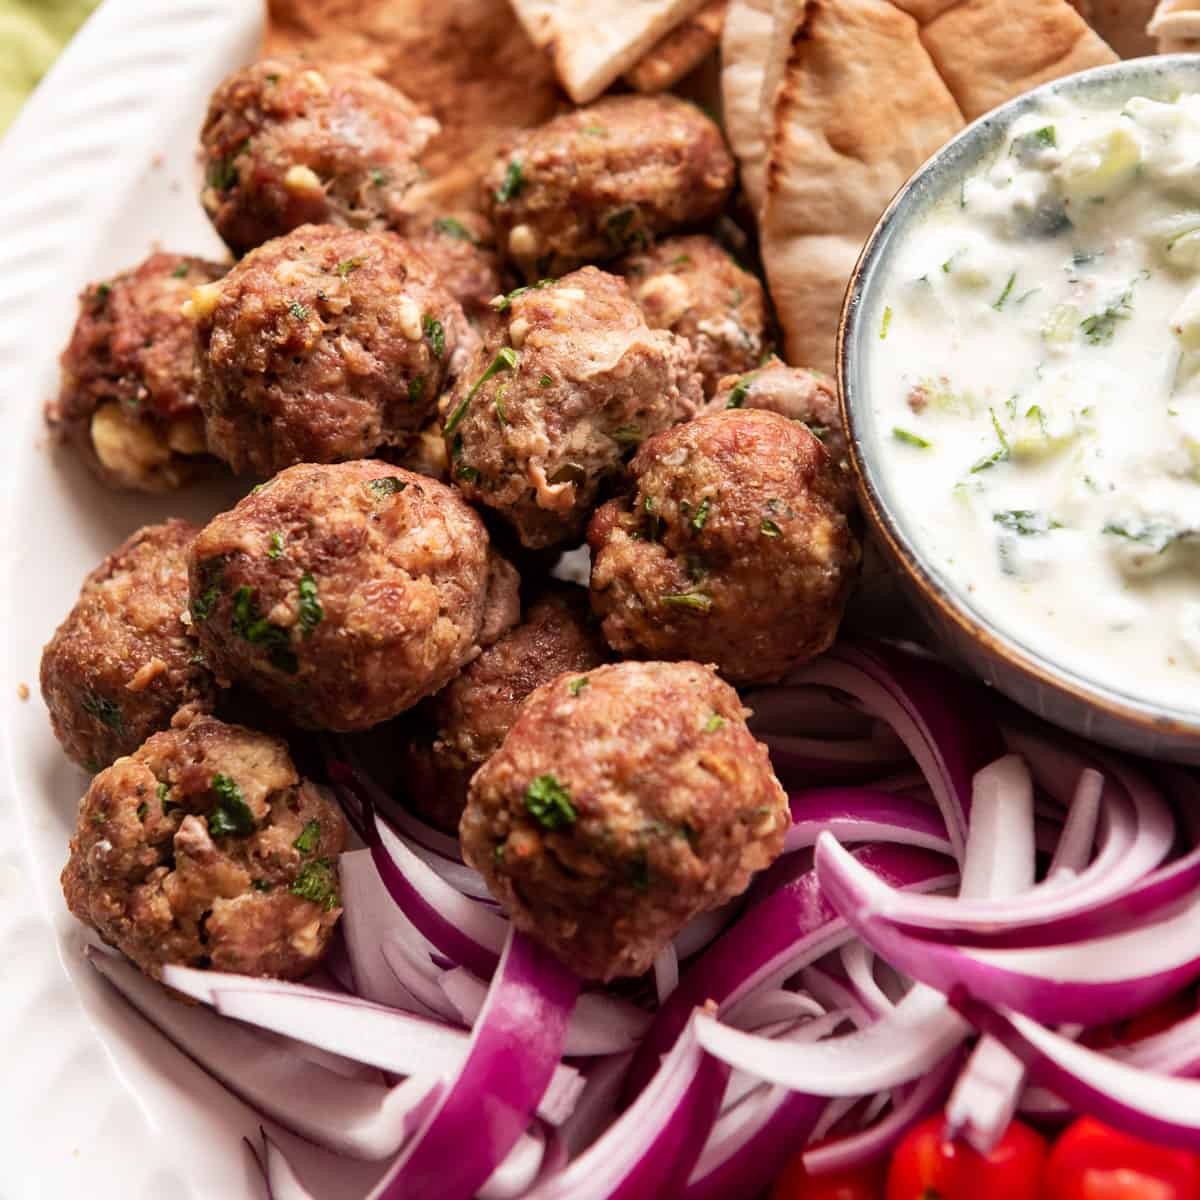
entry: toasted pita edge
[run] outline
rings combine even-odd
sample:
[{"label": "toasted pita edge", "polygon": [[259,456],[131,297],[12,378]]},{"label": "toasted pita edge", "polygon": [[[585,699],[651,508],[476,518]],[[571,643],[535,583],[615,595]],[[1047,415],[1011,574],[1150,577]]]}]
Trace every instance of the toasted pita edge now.
[{"label": "toasted pita edge", "polygon": [[517,15],[533,42],[551,52],[560,82],[575,103],[584,105],[597,98],[625,71],[630,68],[664,36],[703,7],[707,0],[526,0],[510,0]]},{"label": "toasted pita edge", "polygon": [[668,89],[703,62],[719,45],[730,0],[710,0],[693,18],[682,23],[664,37],[624,75],[625,81],[636,90],[645,93],[655,93]]}]

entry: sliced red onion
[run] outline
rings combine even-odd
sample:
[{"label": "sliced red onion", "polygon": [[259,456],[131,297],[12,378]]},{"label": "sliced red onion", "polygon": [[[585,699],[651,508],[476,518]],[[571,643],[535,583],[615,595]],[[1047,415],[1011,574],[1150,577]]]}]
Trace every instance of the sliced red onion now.
[{"label": "sliced red onion", "polygon": [[1048,878],[1052,879],[1066,870],[1078,876],[1086,867],[1092,856],[1100,816],[1105,777],[1092,768],[1085,768],[1080,774],[1066,819],[1058,839],[1048,871]]},{"label": "sliced red onion", "polygon": [[666,1002],[679,983],[679,964],[674,945],[669,942],[655,957],[653,969],[657,999],[660,1005]]},{"label": "sliced red onion", "polygon": [[806,1150],[803,1160],[806,1172],[813,1176],[856,1169],[889,1154],[911,1127],[939,1108],[946,1096],[962,1058],[958,1050],[948,1055],[918,1082],[901,1102],[895,1105],[888,1116],[860,1132]]},{"label": "sliced red onion", "polygon": [[378,1159],[394,1154],[431,1109],[438,1085],[436,1080],[409,1080],[391,1089],[377,1083],[351,1079],[326,1070],[297,1055],[282,1053],[277,1043],[247,1027],[226,1020],[205,1008],[182,1004],[157,983],[120,958],[89,948],[86,954],[94,967],[159,1031],[200,1066],[258,1112],[319,1145],[353,1158]]},{"label": "sliced red onion", "polygon": [[[1021,895],[1032,888],[1036,875],[1034,803],[1033,781],[1022,758],[1011,754],[980,770],[975,776],[971,818],[962,873],[961,897],[995,899]],[[990,1154],[1004,1134],[1016,1109],[1026,1073],[1021,1062],[996,1040],[984,1036],[975,1046],[951,1093],[946,1109],[947,1131],[954,1137],[961,1137],[982,1154]]]},{"label": "sliced red onion", "polygon": [[1022,1094],[1018,1110],[1037,1122],[1064,1123],[1070,1120],[1075,1114],[1071,1106],[1048,1090],[1039,1086],[1026,1086]]},{"label": "sliced red onion", "polygon": [[[756,1195],[774,1179],[812,1133],[828,1101],[783,1087],[761,1087],[732,1099],[727,1092],[726,1104],[689,1178],[681,1200],[724,1200],[728,1197]],[[788,1038],[801,1044],[820,1039],[835,1030],[843,1014],[829,1014],[794,1031]]]},{"label": "sliced red onion", "polygon": [[1177,1076],[1200,1076],[1200,1013],[1178,1021],[1167,1029],[1147,1037],[1113,1048],[1109,1053],[1122,1061],[1142,1069]]},{"label": "sliced red onion", "polygon": [[871,736],[873,723],[872,718],[849,706],[843,699],[820,687],[783,686],[757,688],[746,693],[743,700],[753,713],[748,723],[757,736],[774,733],[787,734],[800,734],[807,737],[831,740],[861,739]]},{"label": "sliced red onion", "polygon": [[911,798],[866,788],[826,788],[792,793],[789,797],[792,820],[785,842],[784,853],[815,844],[818,835],[827,829],[845,843],[886,841],[918,846],[945,854],[951,854],[951,845],[938,810]]},{"label": "sliced red onion", "polygon": [[545,1136],[540,1129],[535,1128],[521,1136],[514,1148],[488,1179],[476,1194],[476,1200],[518,1200],[526,1194],[540,1174],[546,1147]]},{"label": "sliced red onion", "polygon": [[[399,1076],[414,1076],[426,1079],[451,1075],[461,1070],[468,1051],[470,1035],[462,1029],[375,1004],[355,997],[325,992],[299,984],[169,965],[164,968],[164,982],[178,991],[212,1007],[223,1016],[278,1033]],[[546,1093],[552,1100],[577,1094],[584,1084],[574,1068],[560,1064]],[[559,1109],[553,1107],[538,1114],[547,1120],[562,1119]]]},{"label": "sliced red onion", "polygon": [[854,989],[858,1002],[871,1017],[878,1020],[894,1011],[895,1004],[885,992],[875,977],[873,953],[860,940],[854,940],[843,946],[840,952],[840,957],[848,978]]},{"label": "sliced red onion", "polygon": [[[588,1057],[622,1053],[634,1049],[650,1024],[651,1014],[620,998],[603,992],[581,992],[569,1021],[564,1054],[569,1057]],[[468,1025],[473,1025],[485,1002],[487,986],[464,969],[458,968],[443,973],[438,983],[447,998]]]},{"label": "sliced red onion", "polygon": [[455,858],[451,859],[429,849],[402,832],[395,834],[415,855],[448,884],[464,896],[494,904],[494,900],[481,875]]},{"label": "sliced red onion", "polygon": [[396,929],[398,917],[402,918],[381,880],[369,850],[344,852],[338,859],[339,878],[343,904],[343,915],[340,923],[357,991],[365,999],[425,1016],[440,1016],[444,1014],[422,1002],[400,982],[381,951],[385,940]]},{"label": "sliced red onion", "polygon": [[741,1031],[704,1015],[697,1017],[697,1036],[702,1046],[712,1055],[767,1082],[826,1096],[862,1096],[889,1089],[926,1073],[960,1043],[968,1031],[964,1022],[946,1008],[944,997],[928,989],[915,987],[890,1015],[858,1031],[839,1038],[810,1045],[788,1045]]},{"label": "sliced red onion", "polygon": [[737,1006],[727,1019],[739,1028],[749,1031],[759,1031],[768,1026],[791,1025],[801,1022],[808,1022],[825,1014],[826,1009],[811,996],[805,993],[776,988],[759,990]]},{"label": "sliced red onion", "polygon": [[1002,1042],[1025,1063],[1034,1079],[1081,1112],[1088,1113],[1138,1138],[1191,1150],[1200,1150],[1200,1081],[1177,1078],[1147,1071],[1086,1047],[1048,1029],[1032,1019],[976,1001],[964,992],[951,994],[951,1004],[981,1030]]},{"label": "sliced red onion", "polygon": [[799,777],[811,780],[814,776],[832,779],[869,779],[900,766],[909,759],[905,747],[890,740],[865,738],[848,741],[819,740],[781,734],[759,735],[770,752],[772,764],[781,776]]},{"label": "sliced red onion", "polygon": [[[693,1010],[711,1000],[732,1016],[732,1006],[759,988],[771,988],[849,939],[848,929],[824,898],[814,870],[807,872],[748,908],[744,915],[691,964],[671,998],[659,1009],[631,1067],[628,1097],[643,1089],[686,1024]],[[901,887],[928,889],[945,886],[957,877],[948,859],[917,848],[883,844],[860,848],[852,853],[869,869]]]},{"label": "sliced red onion", "polygon": [[[820,1010],[817,1015],[800,1020],[790,1019],[754,1028],[761,1036],[781,1041],[791,1041],[803,1044],[819,1040],[832,1034],[850,1020],[850,1014],[842,1009],[827,1013]],[[754,1076],[734,1070],[730,1075],[722,1102],[721,1113],[726,1114],[752,1093],[762,1092],[770,1087]]]},{"label": "sliced red onion", "polygon": [[[875,1018],[850,980],[843,973],[825,970],[819,964],[803,968],[799,974],[800,983],[825,1009],[842,1011],[856,1026],[864,1027]],[[737,1006],[726,1019],[740,1028],[747,1028],[741,1016],[741,1006]]]},{"label": "sliced red onion", "polygon": [[511,928],[484,1006],[473,1030],[467,1059],[455,1077],[447,1083],[436,1105],[373,1193],[370,1200],[469,1200],[507,1157],[527,1129],[560,1064],[570,1013],[579,990],[579,980],[547,951]]},{"label": "sliced red onion", "polygon": [[265,1131],[260,1129],[264,1147],[263,1157],[260,1163],[266,1180],[269,1200],[317,1200],[302,1184],[281,1148]]},{"label": "sliced red onion", "polygon": [[400,911],[395,909],[396,927],[384,935],[379,948],[386,965],[392,970],[400,986],[416,998],[421,1008],[453,1023],[461,1023],[461,1017],[454,1005],[449,1002],[440,983],[447,969],[435,960],[435,951],[406,919]]},{"label": "sliced red onion", "polygon": [[558,1174],[537,1186],[526,1200],[640,1200],[644,1197],[679,1195],[716,1119],[728,1072],[726,1067],[704,1054],[696,1044],[694,1024],[689,1022],[650,1084],[608,1130]]},{"label": "sliced red onion", "polygon": [[817,869],[826,896],[871,947],[897,968],[945,994],[959,988],[1047,1023],[1086,1022],[1090,1024],[1122,1019],[1167,997],[1195,976],[1200,968],[1200,948],[1195,937],[1195,924],[1200,915],[1200,895],[1193,897],[1187,906],[1155,924],[1066,945],[1019,949],[966,947],[927,941],[907,934],[881,912],[892,889],[859,864],[831,838],[823,837],[817,846]]},{"label": "sliced red onion", "polygon": [[585,1085],[571,1114],[557,1129],[557,1141],[565,1154],[574,1157],[593,1143],[612,1123],[616,1116],[621,1092],[632,1056],[632,1052],[596,1059],[587,1071]]},{"label": "sliced red onion", "polygon": [[700,914],[687,924],[674,939],[677,957],[681,960],[687,959],[707,947],[732,921],[738,914],[742,907],[741,897],[719,908]]},{"label": "sliced red onion", "polygon": [[447,958],[486,979],[492,975],[508,929],[507,921],[462,895],[417,857],[376,813],[373,826],[376,836],[371,851],[384,883],[396,903],[419,932]]}]

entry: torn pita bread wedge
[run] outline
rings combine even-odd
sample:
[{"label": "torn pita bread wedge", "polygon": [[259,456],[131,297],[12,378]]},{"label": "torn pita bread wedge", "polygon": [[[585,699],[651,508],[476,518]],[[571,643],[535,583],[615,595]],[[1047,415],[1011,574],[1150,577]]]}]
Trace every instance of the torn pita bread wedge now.
[{"label": "torn pita bread wedge", "polygon": [[635,66],[625,73],[625,81],[635,90],[645,93],[655,93],[668,89],[703,62],[719,45],[729,0],[711,0],[694,17],[683,22],[661,39]]},{"label": "torn pita bread wedge", "polygon": [[510,0],[531,41],[550,52],[560,82],[576,104],[587,104],[605,91],[621,74],[630,68],[664,36],[703,7],[707,0]]},{"label": "torn pita bread wedge", "polygon": [[804,0],[787,0],[787,9],[771,0],[731,0],[724,25],[721,49],[721,93],[726,135],[739,161],[742,186],[756,215],[761,213],[775,89],[781,76],[786,53],[780,49],[784,41],[775,31],[797,26],[803,12]]},{"label": "torn pita bread wedge", "polygon": [[1160,0],[1148,24],[1147,32],[1155,41],[1160,52],[1194,51],[1200,43],[1200,0]]},{"label": "torn pita bread wedge", "polygon": [[973,120],[1009,99],[1047,81],[1089,68],[1117,61],[1116,55],[1065,0],[963,0],[922,26],[921,39],[967,120]]},{"label": "torn pita bread wedge", "polygon": [[760,232],[771,292],[785,332],[787,360],[824,370],[832,369],[836,329],[846,283],[861,247],[890,198],[920,164],[963,126],[963,117],[922,44],[917,22],[885,0],[808,0],[803,22],[792,38],[773,112],[773,130]]}]

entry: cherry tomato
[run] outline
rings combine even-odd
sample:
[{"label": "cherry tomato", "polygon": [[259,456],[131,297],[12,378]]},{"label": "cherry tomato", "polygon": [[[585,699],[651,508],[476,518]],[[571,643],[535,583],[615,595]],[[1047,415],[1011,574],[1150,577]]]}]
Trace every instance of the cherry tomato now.
[{"label": "cherry tomato", "polygon": [[1047,1151],[1045,1140],[1022,1121],[1011,1122],[1003,1138],[989,1154],[981,1154],[964,1142],[945,1138],[945,1119],[940,1113],[913,1127],[899,1144],[892,1158],[887,1179],[886,1200],[1001,1200],[1038,1200]]},{"label": "cherry tomato", "polygon": [[886,1164],[882,1162],[858,1169],[813,1176],[808,1175],[803,1165],[802,1154],[792,1159],[771,1188],[768,1200],[883,1200]]},{"label": "cherry tomato", "polygon": [[1045,1170],[1042,1197],[1046,1200],[1200,1200],[1200,1154],[1159,1146],[1113,1129],[1090,1117],[1082,1117],[1072,1123],[1056,1142]]},{"label": "cherry tomato", "polygon": [[1080,1039],[1081,1043],[1093,1049],[1104,1049],[1137,1041],[1163,1031],[1180,1021],[1196,1013],[1196,997],[1190,989],[1174,995],[1154,1006],[1124,1021],[1087,1030]]}]

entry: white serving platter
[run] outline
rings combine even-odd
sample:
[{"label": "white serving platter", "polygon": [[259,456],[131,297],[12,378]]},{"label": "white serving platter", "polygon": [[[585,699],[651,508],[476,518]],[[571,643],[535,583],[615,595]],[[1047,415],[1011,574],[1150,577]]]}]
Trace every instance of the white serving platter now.
[{"label": "white serving platter", "polygon": [[[191,490],[166,499],[120,496],[100,488],[79,465],[48,445],[40,410],[58,385],[57,357],[75,317],[76,295],[85,283],[140,261],[154,246],[220,258],[224,251],[198,204],[196,141],[209,93],[222,76],[257,55],[264,19],[262,0],[106,0],[60,59],[0,145],[0,567],[0,1084],[0,1200],[258,1200],[266,1193],[242,1139],[257,1135],[259,1119],[129,1011],[83,959],[84,932],[65,909],[58,882],[85,777],[57,751],[37,684],[41,648],[72,604],[85,573],[137,526],[175,514],[203,520],[244,489]],[[343,1165],[335,1178],[324,1178],[320,1156],[283,1134],[284,1143],[319,1194],[334,1200],[361,1195],[380,1165]]]}]

